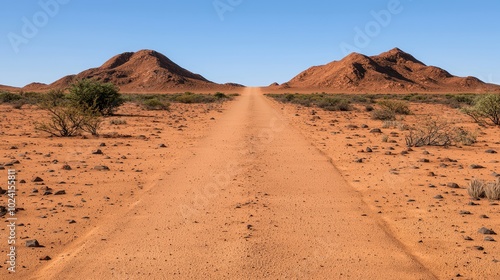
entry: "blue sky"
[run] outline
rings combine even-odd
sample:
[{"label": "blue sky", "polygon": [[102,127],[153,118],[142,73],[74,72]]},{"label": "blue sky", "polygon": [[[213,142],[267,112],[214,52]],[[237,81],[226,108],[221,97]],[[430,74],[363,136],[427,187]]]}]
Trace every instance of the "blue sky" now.
[{"label": "blue sky", "polygon": [[397,46],[427,64],[439,66],[458,76],[476,76],[487,82],[500,83],[499,53],[500,43],[500,1],[420,0],[291,0],[283,1],[261,0],[144,0],[140,1],[96,0],[62,0],[18,1],[0,0],[0,84],[20,86],[36,81],[50,83],[67,74],[75,74],[92,67],[98,67],[111,57],[121,52],[151,49],[159,51],[186,69],[198,73],[215,82],[236,82],[251,86],[267,85],[273,82],[284,83],[309,66],[324,64],[344,57],[346,50],[355,50],[373,56]]}]

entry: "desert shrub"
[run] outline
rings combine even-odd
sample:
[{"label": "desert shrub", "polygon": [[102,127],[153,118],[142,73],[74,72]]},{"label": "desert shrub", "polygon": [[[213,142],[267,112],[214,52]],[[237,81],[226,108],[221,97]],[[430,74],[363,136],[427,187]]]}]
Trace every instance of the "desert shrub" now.
[{"label": "desert shrub", "polygon": [[186,92],[186,93],[179,95],[174,96],[173,101],[175,102],[188,104],[199,103],[210,103],[215,102],[217,98],[216,97],[212,95],[196,94],[190,92]]},{"label": "desert shrub", "polygon": [[16,94],[8,92],[0,92],[0,103],[12,103],[16,101],[20,100],[23,98],[18,94]]},{"label": "desert shrub", "polygon": [[476,179],[474,179],[470,181],[467,189],[468,193],[472,198],[477,199],[484,198],[485,196],[485,185],[483,181]]},{"label": "desert shrub", "polygon": [[122,119],[113,119],[108,122],[112,125],[123,125],[127,124],[127,121]]},{"label": "desert shrub", "polygon": [[365,111],[368,112],[372,112],[374,109],[375,108],[371,105],[365,105]]},{"label": "desert shrub", "polygon": [[164,110],[169,111],[170,109],[171,104],[168,102],[159,100],[158,98],[151,98],[153,99],[148,99],[143,102],[143,104],[146,110]]},{"label": "desert shrub", "polygon": [[411,114],[411,112],[408,106],[405,102],[393,100],[383,100],[378,102],[378,105],[384,110],[392,111],[396,114],[407,115]]},{"label": "desert shrub", "polygon": [[412,128],[409,132],[405,137],[406,145],[409,147],[436,146],[443,146],[447,147],[453,144],[454,135],[453,130],[450,125],[446,122],[433,119],[429,118],[420,124],[416,127]]},{"label": "desert shrub", "polygon": [[24,105],[27,103],[23,100],[19,100],[15,101],[11,103],[13,108],[16,109],[21,109],[23,105]]},{"label": "desert shrub", "polygon": [[488,183],[485,187],[485,195],[488,199],[493,200],[500,200],[500,177],[496,182],[492,182]]},{"label": "desert shrub", "polygon": [[336,97],[323,97],[318,100],[316,104],[318,107],[328,111],[349,111],[351,108],[348,100]]},{"label": "desert shrub", "polygon": [[37,123],[35,125],[35,129],[46,132],[53,136],[62,137],[69,137],[77,135],[82,130],[82,126],[86,120],[87,116],[80,108],[71,106],[45,106],[42,108],[49,112],[49,120],[45,122]]},{"label": "desert shrub", "polygon": [[456,130],[455,128],[455,139],[454,139],[456,143],[459,143],[466,146],[470,146],[476,143],[477,141],[477,137],[476,133],[474,133],[465,129],[461,128],[457,128]]},{"label": "desert shrub", "polygon": [[48,112],[49,117],[47,121],[37,122],[35,124],[35,129],[48,133],[53,136],[60,137],[70,137],[78,135],[83,131],[91,133],[93,135],[97,136],[102,123],[102,117],[99,113],[83,106],[74,106],[74,104],[68,100],[58,98],[59,93],[55,92],[51,96],[47,96],[46,100],[39,105],[40,108]]},{"label": "desert shrub", "polygon": [[69,90],[70,94],[70,98],[77,106],[81,106],[85,110],[90,110],[103,115],[112,115],[117,108],[124,102],[120,95],[119,90],[116,86],[110,83],[103,83],[96,81],[86,79],[78,81],[71,85]]},{"label": "desert shrub", "polygon": [[475,102],[474,106],[469,107],[462,109],[462,112],[468,115],[473,118],[477,123],[482,123],[484,119],[491,121],[495,125],[500,125],[500,94],[489,94],[487,95],[483,95],[478,97]]},{"label": "desert shrub", "polygon": [[221,92],[216,92],[214,95],[215,98],[220,99],[228,99],[229,97],[225,94]]},{"label": "desert shrub", "polygon": [[394,111],[386,109],[376,109],[371,112],[371,118],[375,120],[392,121],[396,120],[396,114]]}]

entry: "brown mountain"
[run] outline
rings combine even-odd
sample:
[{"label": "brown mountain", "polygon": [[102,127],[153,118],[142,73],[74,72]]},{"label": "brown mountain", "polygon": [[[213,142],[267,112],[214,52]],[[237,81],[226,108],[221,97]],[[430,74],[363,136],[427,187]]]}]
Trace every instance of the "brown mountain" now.
[{"label": "brown mountain", "polygon": [[64,89],[76,80],[85,79],[93,79],[104,82],[110,82],[118,86],[124,92],[159,92],[183,90],[199,90],[228,89],[242,86],[235,84],[217,84],[206,79],[202,76],[191,72],[181,67],[162,54],[152,50],[143,50],[136,52],[126,52],[113,57],[98,68],[92,68],[75,75],[66,76],[49,85],[34,83],[27,85],[24,89],[31,90]]},{"label": "brown mountain", "polygon": [[409,91],[426,92],[475,92],[500,91],[500,85],[487,84],[474,77],[457,77],[440,68],[426,65],[409,54],[396,48],[379,55],[370,57],[357,53],[353,53],[339,61],[335,61],[325,65],[312,67],[301,73],[287,83],[283,84],[281,88],[290,88],[327,89],[339,91],[354,92],[405,92]]}]

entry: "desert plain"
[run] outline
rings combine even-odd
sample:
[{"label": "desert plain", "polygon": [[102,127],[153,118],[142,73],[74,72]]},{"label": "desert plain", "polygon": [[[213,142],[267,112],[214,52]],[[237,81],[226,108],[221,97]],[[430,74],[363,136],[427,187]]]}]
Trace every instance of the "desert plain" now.
[{"label": "desert plain", "polygon": [[[322,86],[328,93],[345,81],[347,94],[355,95],[356,84],[366,92],[378,87],[397,96],[423,90],[426,82],[435,85],[430,91],[458,94],[477,88],[477,95],[498,88],[471,78],[462,80],[435,69],[422,68],[419,61],[396,49],[375,58],[354,55],[347,58],[348,65],[333,64],[330,70],[350,72],[331,75],[347,79],[330,81],[326,84],[305,83],[303,77],[316,76],[317,68],[305,72],[287,84],[258,88],[230,84],[220,89],[239,93],[232,100],[206,104],[173,103],[169,111],[152,111],[127,102],[113,115],[106,118],[99,136],[54,137],[34,129],[35,123],[46,116],[44,110],[29,104],[16,108],[8,104],[0,104],[0,178],[6,182],[8,168],[17,172],[17,253],[16,274],[9,273],[7,262],[2,262],[0,272],[1,279],[380,279],[500,279],[500,252],[495,231],[500,232],[500,207],[497,201],[471,198],[466,189],[473,179],[496,181],[500,172],[500,130],[498,126],[479,125],[458,109],[441,103],[406,102],[411,113],[390,121],[375,120],[367,106],[353,103],[349,110],[325,110],[316,106],[283,102],[268,93],[292,94],[303,91],[313,95]],[[405,140],[412,128],[429,117],[471,132],[475,138],[474,143],[439,146],[408,147]],[[377,66],[390,62],[422,69],[422,83],[390,82],[382,88]],[[190,75],[187,80],[164,72],[163,76],[180,83],[184,91],[197,76]],[[0,252],[6,260],[8,227],[2,227]],[[90,71],[95,75],[126,64],[105,63],[101,68]],[[434,83],[426,78],[435,74],[445,80]],[[37,240],[39,246],[27,247],[24,242]],[[30,85],[30,89],[45,90],[46,85]],[[126,54],[116,61],[131,60],[132,54]],[[202,91],[210,92],[210,86],[203,81]],[[122,73],[140,67],[135,63]],[[160,57],[159,65],[171,63]],[[134,85],[150,92],[155,89]],[[172,85],[160,89],[177,90]]]}]

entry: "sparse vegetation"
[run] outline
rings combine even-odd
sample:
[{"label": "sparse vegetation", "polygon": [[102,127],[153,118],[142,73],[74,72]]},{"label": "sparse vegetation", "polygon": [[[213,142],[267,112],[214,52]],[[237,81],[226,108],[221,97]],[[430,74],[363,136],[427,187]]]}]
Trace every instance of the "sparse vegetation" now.
[{"label": "sparse vegetation", "polygon": [[407,115],[412,114],[407,104],[401,101],[393,100],[383,100],[378,102],[379,108],[372,111],[371,114],[372,119],[377,120],[391,121],[395,120],[397,115]]},{"label": "sparse vegetation", "polygon": [[470,181],[467,189],[468,193],[472,198],[477,199],[484,198],[486,194],[485,193],[485,184],[483,181],[476,179],[474,179]]},{"label": "sparse vegetation", "polygon": [[437,119],[429,118],[424,121],[415,127],[410,128],[409,132],[405,137],[406,145],[409,147],[436,146],[442,146],[447,147],[458,144],[469,145],[476,143],[476,138],[475,134],[463,128],[457,128],[445,121],[441,121]]},{"label": "sparse vegetation", "polygon": [[104,116],[108,115],[112,115],[115,111],[124,101],[119,93],[119,89],[114,85],[110,83],[103,83],[96,81],[86,79],[84,80],[78,81],[70,86],[69,91],[70,93],[69,98],[78,106],[88,108],[87,110],[93,111]]},{"label": "sparse vegetation", "polygon": [[127,124],[127,121],[122,119],[113,119],[108,122],[112,125],[123,125]]},{"label": "sparse vegetation", "polygon": [[495,181],[497,182],[491,182],[486,185],[484,189],[485,193],[485,196],[490,200],[500,200],[500,178]]},{"label": "sparse vegetation", "polygon": [[327,94],[321,93],[323,94],[268,94],[268,96],[277,100],[284,103],[290,103],[305,106],[307,107],[316,106],[325,110],[330,111],[348,111],[352,109],[349,99],[334,95]]},{"label": "sparse vegetation", "polygon": [[189,92],[184,93],[166,94],[131,94],[125,95],[125,100],[131,102],[138,104],[142,106],[147,110],[169,110],[172,103],[194,104],[205,103],[212,103],[223,102],[228,100],[232,100],[234,96],[239,96],[239,94],[233,94],[227,95],[223,93],[219,92],[212,94],[200,94]]},{"label": "sparse vegetation", "polygon": [[143,102],[144,108],[147,110],[162,110],[169,111],[170,109],[171,104],[168,102],[159,100],[158,98],[151,98],[153,99],[148,99]]},{"label": "sparse vegetation", "polygon": [[477,97],[475,101],[473,106],[467,107],[462,109],[462,112],[473,118],[476,123],[484,124],[487,119],[494,125],[500,126],[500,94],[489,94]]},{"label": "sparse vegetation", "polygon": [[[83,131],[90,133],[95,136],[99,136],[98,132],[102,124],[102,116],[95,106],[90,106],[84,103],[75,103],[75,100],[67,98],[62,91],[52,91],[43,96],[42,100],[38,106],[49,113],[49,120],[44,122],[39,122],[35,124],[35,129],[46,132],[53,136],[62,137],[71,137],[79,134]],[[93,105],[98,104],[94,102]]]}]

